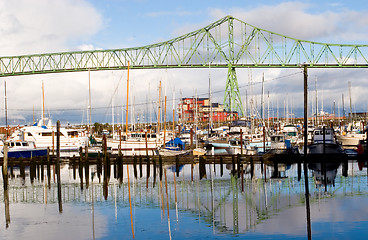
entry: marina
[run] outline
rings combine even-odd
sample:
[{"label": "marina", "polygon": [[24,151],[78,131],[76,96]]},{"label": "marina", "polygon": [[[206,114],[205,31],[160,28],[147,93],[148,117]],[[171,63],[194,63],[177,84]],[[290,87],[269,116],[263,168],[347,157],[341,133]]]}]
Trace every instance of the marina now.
[{"label": "marina", "polygon": [[[242,161],[240,169],[237,164],[205,163],[175,165],[174,160],[167,161],[163,164],[148,162],[133,164],[123,162],[116,164],[93,164],[86,161],[76,164],[66,163],[60,164],[60,191],[55,177],[57,166],[37,163],[13,165],[9,166],[9,180],[7,189],[0,191],[8,200],[0,208],[5,217],[0,219],[0,226],[6,226],[6,231],[1,231],[0,235],[3,240],[18,237],[38,238],[41,231],[45,234],[52,229],[53,235],[60,224],[68,230],[68,237],[75,238],[83,235],[82,239],[118,238],[122,236],[132,238],[133,230],[136,239],[157,238],[167,238],[186,239],[193,235],[220,239],[232,237],[245,237],[253,239],[273,238],[277,239],[294,238],[306,238],[305,226],[309,220],[312,225],[312,231],[314,239],[358,237],[366,232],[366,226],[349,218],[353,213],[356,218],[365,218],[366,212],[358,208],[365,205],[368,193],[366,163],[363,162],[363,172],[357,160],[349,160],[345,164],[328,161],[321,165],[309,163],[308,170],[308,178],[311,213],[310,220],[305,216],[304,181],[299,172],[303,172],[296,163],[280,164],[276,173],[273,163],[248,165]],[[19,224],[26,224],[32,227],[22,231],[15,230]],[[132,219],[133,229],[130,227],[129,208],[133,211]],[[341,231],[331,231],[337,224]],[[296,220],[295,214],[300,215]]]},{"label": "marina", "polygon": [[[352,3],[327,4],[313,0],[306,5],[297,2],[263,3],[244,3],[247,7],[216,1],[209,4],[188,1],[191,11],[181,3],[175,3],[175,11],[166,9],[173,3],[160,4],[143,1],[105,3],[94,0],[82,0],[72,3],[62,0],[55,5],[48,2],[18,5],[2,3],[0,31],[4,37],[1,43],[0,72],[3,107],[0,122],[0,239],[236,239],[365,239],[368,233],[368,106],[366,102],[368,58],[368,47],[362,20],[366,16],[362,2],[362,9],[353,8]],[[119,25],[120,34],[111,28]]]}]

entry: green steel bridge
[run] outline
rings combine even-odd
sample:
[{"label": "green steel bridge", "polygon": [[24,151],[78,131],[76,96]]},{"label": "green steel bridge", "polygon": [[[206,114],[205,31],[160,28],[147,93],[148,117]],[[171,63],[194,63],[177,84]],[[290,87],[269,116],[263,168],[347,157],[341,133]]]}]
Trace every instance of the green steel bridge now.
[{"label": "green steel bridge", "polygon": [[302,67],[313,68],[368,68],[368,45],[344,44],[332,44],[301,40],[272,32],[253,26],[231,16],[227,16],[198,30],[167,41],[141,47],[118,49],[35,54],[29,55],[0,57],[0,77],[24,75],[67,72],[127,69],[128,61],[131,69],[205,68],[228,68],[224,99],[224,105],[227,110],[243,113],[242,103],[237,80],[236,68],[298,68]]}]

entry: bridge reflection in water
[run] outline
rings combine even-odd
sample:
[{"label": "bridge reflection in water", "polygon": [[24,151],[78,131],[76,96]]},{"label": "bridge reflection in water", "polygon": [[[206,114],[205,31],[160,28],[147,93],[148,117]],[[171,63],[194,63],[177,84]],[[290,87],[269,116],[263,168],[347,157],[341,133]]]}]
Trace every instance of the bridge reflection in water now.
[{"label": "bridge reflection in water", "polygon": [[[123,225],[129,223],[126,213],[122,214],[122,209],[129,209],[129,186],[131,190],[131,204],[134,211],[134,228],[144,230],[146,225],[153,224],[147,222],[152,217],[144,218],[153,213],[146,209],[154,209],[156,214],[160,214],[161,223],[168,220],[168,232],[162,235],[173,234],[183,228],[180,222],[190,216],[192,228],[196,228],[196,223],[210,227],[213,235],[222,234],[230,235],[247,234],[265,228],[263,224],[274,219],[292,209],[298,209],[295,214],[306,223],[305,210],[305,202],[304,179],[298,180],[298,164],[279,164],[275,175],[275,166],[262,166],[256,163],[253,167],[246,165],[236,166],[232,164],[222,165],[218,164],[174,165],[154,166],[151,164],[143,163],[121,167],[114,164],[108,167],[101,167],[97,165],[84,166],[80,165],[74,168],[68,164],[61,166],[61,185],[62,201],[64,205],[69,206],[81,205],[92,211],[93,227],[93,236],[95,236],[95,223],[94,219],[104,212],[98,206],[105,205],[109,210],[114,209],[115,220],[124,219]],[[30,166],[12,167],[7,191],[1,190],[0,194],[4,197],[6,227],[11,226],[12,211],[16,212],[16,208],[19,204],[32,206],[37,205],[51,205],[58,204],[58,194],[54,166],[44,168],[39,165]],[[340,163],[330,164],[309,164],[309,184],[311,205],[318,204],[325,199],[338,198],[344,196],[360,195],[367,192],[366,172],[359,171],[357,162],[350,161],[344,170]],[[127,180],[127,167],[130,173],[130,186]],[[22,217],[26,218],[29,213],[25,210]],[[175,226],[172,234],[169,226]],[[300,232],[306,236],[305,228]],[[348,169],[349,176],[343,174]],[[281,221],[293,221],[293,218]],[[197,229],[197,234],[204,229]],[[96,209],[100,212],[95,215]],[[189,224],[186,219],[184,224]],[[138,212],[144,212],[144,216]],[[264,176],[274,176],[269,178]]]}]

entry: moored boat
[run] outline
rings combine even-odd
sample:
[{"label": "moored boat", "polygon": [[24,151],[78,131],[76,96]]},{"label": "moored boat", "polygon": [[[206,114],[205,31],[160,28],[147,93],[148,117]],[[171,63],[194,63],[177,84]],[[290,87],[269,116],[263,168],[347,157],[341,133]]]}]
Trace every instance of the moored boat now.
[{"label": "moored boat", "polygon": [[185,150],[185,143],[180,140],[182,139],[178,138],[175,138],[165,143],[165,145],[157,149],[156,152],[157,155],[170,156],[185,155],[189,154],[189,150]]},{"label": "moored boat", "polygon": [[342,149],[339,143],[336,141],[334,131],[332,128],[318,128],[314,130],[313,135],[313,143],[309,145],[308,144],[308,148],[309,154],[338,154],[342,153]]},{"label": "moored boat", "polygon": [[[36,145],[31,141],[8,141],[9,146],[8,153],[8,157],[11,158],[30,158],[35,157],[46,156],[47,154],[47,148],[36,148]],[[4,150],[2,150],[2,154],[4,154]]]},{"label": "moored boat", "polygon": [[[41,124],[41,123],[30,126],[25,126],[21,128],[14,132],[10,138],[13,141],[20,141],[33,142],[37,147],[46,148],[50,147],[50,151],[56,151],[56,128],[52,127],[51,122],[46,126]],[[76,129],[60,128],[60,152],[64,152],[61,154],[67,156],[71,153],[77,154],[80,147],[85,147],[88,142],[88,137],[80,130]]]}]

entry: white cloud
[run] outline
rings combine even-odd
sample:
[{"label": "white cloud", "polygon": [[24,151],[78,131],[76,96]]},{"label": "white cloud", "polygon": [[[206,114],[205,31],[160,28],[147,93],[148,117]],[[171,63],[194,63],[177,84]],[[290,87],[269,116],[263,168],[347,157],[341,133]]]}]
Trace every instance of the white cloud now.
[{"label": "white cloud", "polygon": [[360,11],[355,11],[347,9],[336,11],[329,10],[314,12],[310,11],[311,8],[319,8],[316,6],[299,2],[285,2],[280,4],[270,5],[263,5],[249,10],[244,8],[232,8],[227,10],[219,9],[209,9],[209,13],[214,19],[218,19],[228,15],[230,15],[254,26],[298,39],[316,41],[323,40],[327,40],[341,43],[347,41],[351,42],[364,41],[368,38],[367,27],[367,17],[368,11],[364,10]]},{"label": "white cloud", "polygon": [[[93,50],[98,49],[95,43],[90,43],[88,39],[103,28],[106,23],[106,16],[102,16],[100,12],[85,0],[56,0],[52,1],[42,0],[29,1],[25,0],[8,1],[0,0],[0,51],[2,56],[59,51],[78,50]],[[268,6],[263,5],[252,9],[234,8],[228,10],[220,9],[207,9],[209,17],[205,23],[187,24],[173,31],[175,37],[201,28],[227,15],[231,15],[250,24],[278,33],[301,39],[310,40],[328,39],[335,42],[356,41],[368,39],[367,20],[363,11],[342,10],[335,12],[328,10],[314,13],[310,10],[313,6],[299,2],[289,2]],[[41,80],[45,80],[47,109],[81,109],[80,116],[88,103],[88,73],[82,73],[52,74],[9,78],[8,85],[9,109],[28,109],[29,114],[33,107],[39,111],[41,102]],[[180,98],[180,90],[183,97],[194,95],[197,87],[197,93],[206,96],[208,89],[208,69],[174,69],[167,72],[160,70],[133,70],[130,77],[134,87],[133,91],[136,98],[136,103],[146,103],[146,96],[150,90],[151,100],[157,100],[158,96],[157,90],[159,80],[167,79],[168,85],[168,99],[171,99],[171,90],[175,85],[176,93],[176,98]],[[124,76],[114,105],[124,105],[126,100],[126,71],[116,71],[112,78],[110,71],[91,72],[92,92],[92,107],[108,107],[114,87],[120,76]],[[339,99],[343,91],[347,97],[346,82],[351,79],[353,86],[364,85],[364,77],[366,70],[357,71],[353,70],[341,72],[333,70],[336,74],[326,73],[327,70],[322,69],[317,72],[320,83],[325,92],[324,98]],[[279,104],[281,109],[286,92],[292,98],[295,105],[302,106],[302,75],[266,83],[266,90],[280,99]],[[211,69],[212,90],[217,92],[214,96],[218,102],[222,102],[226,83],[227,69]],[[260,81],[262,72],[266,72],[266,79],[287,75],[291,72],[284,69],[256,69],[253,75],[253,81]],[[237,75],[240,86],[248,83],[248,74],[246,69],[237,69]],[[354,102],[364,98],[365,88],[358,88],[353,97]],[[150,12],[155,16],[167,16],[173,13],[182,14],[189,14],[189,12]],[[259,100],[260,89],[259,85],[253,89]],[[245,101],[245,86],[240,93]],[[138,111],[142,112],[146,110],[144,106]],[[20,112],[9,112],[15,116]],[[0,91],[1,100],[4,92]],[[356,73],[352,80],[352,72]],[[292,72],[298,71],[292,68]],[[329,87],[334,90],[328,91]]]},{"label": "white cloud", "polygon": [[55,0],[51,1],[45,0],[37,0],[33,1],[21,0],[12,1],[0,0],[0,33],[2,37],[0,39],[0,51],[2,56],[57,51],[64,51],[69,49],[68,41],[85,40],[101,29],[103,25],[103,21],[102,17],[94,7],[84,0]]}]

